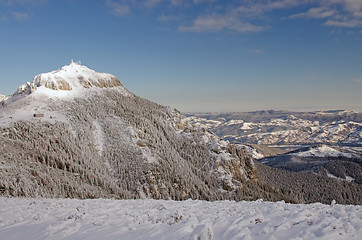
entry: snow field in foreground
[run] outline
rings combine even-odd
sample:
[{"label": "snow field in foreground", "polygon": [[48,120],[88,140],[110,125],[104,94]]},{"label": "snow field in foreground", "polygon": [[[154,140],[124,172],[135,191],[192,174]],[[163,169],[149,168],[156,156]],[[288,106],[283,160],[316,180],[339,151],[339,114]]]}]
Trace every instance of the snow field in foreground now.
[{"label": "snow field in foreground", "polygon": [[0,200],[0,239],[8,240],[15,239],[110,239],[248,239],[357,239],[362,235],[362,206],[330,204],[332,205],[325,205],[318,203],[305,205],[299,204],[287,204],[283,202],[274,203],[261,201],[245,202],[219,201],[215,202],[197,201],[190,200],[181,202],[160,200],[120,200],[104,199],[86,200],[66,199],[2,198]]}]

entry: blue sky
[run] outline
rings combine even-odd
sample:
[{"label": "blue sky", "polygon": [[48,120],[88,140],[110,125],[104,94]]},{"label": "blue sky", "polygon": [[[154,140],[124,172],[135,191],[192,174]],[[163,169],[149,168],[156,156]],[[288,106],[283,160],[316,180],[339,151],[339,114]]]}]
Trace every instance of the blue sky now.
[{"label": "blue sky", "polygon": [[97,71],[111,73],[118,77],[128,89],[140,96],[164,105],[175,107],[183,111],[247,111],[272,109],[303,110],[347,109],[362,111],[362,0],[213,0],[13,0],[0,0],[0,93],[10,95],[23,83],[31,80],[37,74],[54,70],[66,65],[73,59]]}]

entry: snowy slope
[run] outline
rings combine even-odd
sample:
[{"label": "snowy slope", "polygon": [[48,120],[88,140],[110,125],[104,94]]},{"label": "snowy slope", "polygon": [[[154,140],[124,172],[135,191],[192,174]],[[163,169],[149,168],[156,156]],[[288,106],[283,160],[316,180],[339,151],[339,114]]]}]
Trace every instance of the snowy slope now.
[{"label": "snowy slope", "polygon": [[362,206],[332,204],[327,206],[319,203],[307,205],[264,202],[260,200],[253,202],[240,202],[224,201],[210,202],[189,200],[180,202],[160,200],[107,200],[101,199],[93,200],[43,199],[0,198],[0,235],[2,239],[26,239],[30,240],[55,239],[66,239],[70,240],[81,239],[102,239],[106,240],[117,239],[219,239],[261,239],[282,239],[360,239],[362,232]]},{"label": "snowy slope", "polygon": [[358,155],[350,153],[344,153],[337,150],[331,147],[324,145],[313,148],[312,148],[309,150],[296,153],[292,153],[291,155],[295,155],[301,157],[341,157],[339,156],[350,158],[354,158],[352,157],[358,158]]}]

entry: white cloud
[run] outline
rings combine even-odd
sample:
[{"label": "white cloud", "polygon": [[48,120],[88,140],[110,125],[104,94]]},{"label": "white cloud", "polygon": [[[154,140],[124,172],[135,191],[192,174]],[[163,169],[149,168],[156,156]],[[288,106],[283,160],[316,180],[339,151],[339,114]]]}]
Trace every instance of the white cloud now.
[{"label": "white cloud", "polygon": [[37,5],[42,4],[48,1],[46,0],[0,0],[0,4],[3,5],[9,5],[7,6],[19,4],[24,5]]},{"label": "white cloud", "polygon": [[12,15],[14,19],[19,21],[28,19],[30,17],[28,13],[20,12],[12,12]]},{"label": "white cloud", "polygon": [[329,32],[329,36],[335,35],[339,35],[344,33],[344,31],[343,30],[339,28],[340,29],[334,29]]},{"label": "white cloud", "polygon": [[292,18],[325,18],[333,16],[335,13],[335,11],[331,9],[327,8],[320,7],[318,8],[310,8],[307,12],[295,14],[289,17]]},{"label": "white cloud", "polygon": [[4,14],[0,14],[0,21],[6,21],[12,19],[18,20],[19,21],[26,20],[33,16],[30,11],[29,9],[32,8],[39,7],[40,5],[48,2],[48,0],[0,0],[0,7],[1,5],[4,10]]},{"label": "white cloud", "polygon": [[277,10],[289,9],[304,5],[305,6],[313,6],[306,11],[289,16],[289,18],[323,19],[321,18],[327,19],[325,23],[326,26],[346,27],[362,27],[362,0],[274,0],[266,1],[256,0],[252,2],[249,1],[236,7],[234,11],[246,17],[258,17],[263,16],[267,12],[271,12]]},{"label": "white cloud", "polygon": [[[192,31],[196,32],[215,31],[228,30],[238,32],[259,32],[271,27],[267,25],[257,25],[252,23],[253,19],[257,18],[261,19],[266,12],[271,12],[274,10],[279,10],[294,7],[312,0],[273,0],[269,1],[260,0],[248,1],[240,2],[237,4],[214,5],[214,9],[210,9],[213,13],[205,16],[199,16],[194,20],[192,25],[188,26],[180,26],[179,31]],[[213,2],[213,0],[194,0],[193,3],[199,3],[207,1],[209,2]],[[223,12],[222,14],[216,12],[220,11],[220,5]]]},{"label": "white cloud", "polygon": [[145,6],[149,8],[151,8],[161,3],[162,0],[146,0],[144,3]]},{"label": "white cloud", "polygon": [[221,30],[226,27],[227,27],[228,23],[224,17],[223,16],[219,16],[213,15],[214,16],[209,16],[199,17],[195,20],[192,26],[184,27],[186,26],[181,26],[180,29],[182,31],[193,31],[197,32],[210,31],[216,31]]},{"label": "white cloud", "polygon": [[187,5],[189,6],[194,4],[209,3],[215,2],[218,0],[169,0],[170,4],[174,6],[183,6]]},{"label": "white cloud", "polygon": [[236,7],[234,11],[240,14],[242,14],[249,17],[254,16],[258,16],[262,15],[266,12],[270,12],[274,10],[290,8],[295,7],[304,3],[306,0],[280,0],[276,1],[254,1],[254,4],[250,4],[240,5]]},{"label": "white cloud", "polygon": [[352,16],[359,18],[361,18],[362,16],[362,1],[360,0],[332,0],[332,2],[336,2],[338,4],[342,5],[345,11],[349,12]]},{"label": "white cloud", "polygon": [[7,16],[5,15],[0,15],[0,21],[6,21],[7,20]]},{"label": "white cloud", "polygon": [[[183,7],[183,10],[198,4],[217,1],[215,0],[106,0],[106,5],[111,11],[113,15],[120,16],[124,16],[130,13],[132,8],[136,8],[140,9],[144,8],[151,9],[156,7],[164,3],[168,4],[168,7]],[[159,21],[167,21],[176,20],[176,17],[172,16],[168,16],[160,15],[158,18]],[[26,0],[13,0],[16,1],[28,1]],[[1,2],[5,0],[0,0]],[[27,0],[30,1],[32,0]]]},{"label": "white cloud", "polygon": [[353,80],[357,83],[362,83],[362,78],[360,79]]},{"label": "white cloud", "polygon": [[217,0],[193,0],[194,3],[197,4],[208,2],[211,2],[209,3],[214,2]]},{"label": "white cloud", "polygon": [[[188,26],[180,26],[179,31],[187,31],[200,32],[215,31],[228,30],[236,32],[259,32],[271,27],[267,25],[254,25],[251,20],[257,17],[262,17],[266,12],[270,12],[277,9],[283,9],[297,6],[300,4],[310,0],[287,0],[267,1],[257,0],[255,1],[247,1],[243,3],[239,3],[238,5],[231,5],[226,4],[223,8],[221,7],[222,14],[215,12],[220,11],[220,5],[215,5],[211,11],[213,13],[203,16],[199,16],[194,20],[192,25]],[[194,3],[199,3],[205,1],[211,2],[214,0],[194,0]]]},{"label": "white cloud", "polygon": [[249,54],[257,55],[262,53],[263,52],[259,49],[251,49],[247,51]]},{"label": "white cloud", "polygon": [[175,6],[179,6],[183,4],[185,2],[182,0],[170,0],[170,3]]},{"label": "white cloud", "polygon": [[310,8],[307,12],[304,12],[292,15],[290,18],[323,18],[327,19],[324,24],[325,26],[344,27],[362,27],[362,0],[322,0],[318,1],[316,0],[310,1],[319,7]]},{"label": "white cloud", "polygon": [[309,75],[307,75],[303,76],[303,79],[306,80],[312,80],[316,79],[316,76],[313,74]]},{"label": "white cloud", "polygon": [[106,4],[109,9],[111,10],[112,14],[116,15],[117,16],[124,16],[130,13],[130,6],[121,2],[115,2],[111,0],[107,0]]},{"label": "white cloud", "polygon": [[261,31],[266,28],[262,26],[257,26],[247,22],[242,21],[241,19],[235,16],[231,15],[225,15],[227,16],[221,15],[213,14],[211,15],[198,17],[191,26],[180,26],[179,29],[180,31],[203,32],[209,32],[225,30],[230,30],[238,32],[257,32]]},{"label": "white cloud", "polygon": [[361,20],[355,19],[348,20],[350,19],[346,20],[327,20],[325,23],[326,26],[343,27],[347,27],[351,28],[356,27],[362,27],[362,18]]},{"label": "white cloud", "polygon": [[175,21],[179,19],[181,17],[174,15],[168,15],[160,14],[158,18],[158,21],[163,22]]},{"label": "white cloud", "polygon": [[[242,0],[234,1],[212,0],[106,0],[107,6],[114,15],[119,16],[124,16],[130,13],[132,8],[139,8],[158,9],[157,6],[162,6],[171,9],[172,15],[159,14],[157,20],[161,22],[181,20],[181,15],[184,23],[179,27],[179,31],[205,32],[210,31],[218,31],[227,30],[237,32],[260,32],[270,27],[269,25],[272,20],[270,13],[279,12],[274,17],[291,10],[306,9],[306,10],[280,19],[286,20],[295,19],[324,19],[324,25],[340,28],[345,27],[362,27],[362,0]],[[0,0],[0,2],[37,2],[46,0]],[[194,16],[192,8],[198,5],[197,8],[198,15]],[[186,24],[188,20],[189,24]]]}]

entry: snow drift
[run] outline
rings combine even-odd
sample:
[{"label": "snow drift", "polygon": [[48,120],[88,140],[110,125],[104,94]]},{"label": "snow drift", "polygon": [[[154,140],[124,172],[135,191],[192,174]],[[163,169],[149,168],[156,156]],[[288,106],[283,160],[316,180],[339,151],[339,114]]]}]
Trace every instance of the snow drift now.
[{"label": "snow drift", "polygon": [[80,239],[102,239],[106,240],[119,239],[197,239],[203,240],[220,239],[269,239],[276,239],[280,240],[289,239],[344,239],[348,240],[359,239],[362,233],[362,211],[361,206],[348,206],[335,204],[327,205],[317,203],[308,205],[264,202],[260,200],[253,202],[218,201],[214,202],[196,201],[184,201],[180,202],[159,200],[115,200],[107,199],[87,200],[0,198],[0,234],[3,239],[27,239],[31,240],[54,239],[67,239],[71,240]]}]

